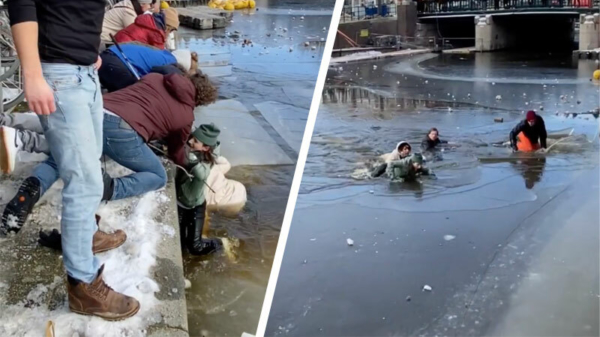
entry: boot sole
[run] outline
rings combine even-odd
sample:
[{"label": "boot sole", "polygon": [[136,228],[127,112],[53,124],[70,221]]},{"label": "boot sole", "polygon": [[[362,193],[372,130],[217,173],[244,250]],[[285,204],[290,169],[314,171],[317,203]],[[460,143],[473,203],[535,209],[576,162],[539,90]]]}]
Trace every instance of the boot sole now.
[{"label": "boot sole", "polygon": [[69,308],[72,312],[83,315],[88,316],[94,316],[102,318],[109,321],[118,321],[126,319],[136,315],[140,308],[139,304],[135,309],[130,312],[118,317],[111,316],[107,316],[100,313],[92,313],[75,310],[71,308]]},{"label": "boot sole", "polygon": [[8,147],[6,146],[9,144],[10,136],[6,131],[4,127],[0,127],[0,169],[3,173],[8,174],[12,173],[14,166],[14,162],[12,162]]},{"label": "boot sole", "polygon": [[123,245],[126,241],[127,237],[125,237],[125,239],[117,245],[113,247],[111,247],[96,251],[93,251],[93,254],[97,254],[105,252],[118,248]]}]

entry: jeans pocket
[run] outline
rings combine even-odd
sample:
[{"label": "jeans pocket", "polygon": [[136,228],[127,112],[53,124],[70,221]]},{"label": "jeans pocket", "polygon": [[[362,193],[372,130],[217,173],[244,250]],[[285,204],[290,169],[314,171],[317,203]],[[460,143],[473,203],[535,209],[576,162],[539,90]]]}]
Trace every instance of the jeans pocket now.
[{"label": "jeans pocket", "polygon": [[80,74],[75,74],[53,75],[55,74],[47,76],[47,81],[51,88],[56,92],[73,89],[78,87],[82,85],[83,80]]},{"label": "jeans pocket", "polygon": [[111,151],[117,158],[112,158],[119,161],[138,161],[142,159],[142,151],[141,146],[142,144],[140,140],[136,135],[132,137],[122,138],[116,138],[106,137],[106,142],[109,147]]}]

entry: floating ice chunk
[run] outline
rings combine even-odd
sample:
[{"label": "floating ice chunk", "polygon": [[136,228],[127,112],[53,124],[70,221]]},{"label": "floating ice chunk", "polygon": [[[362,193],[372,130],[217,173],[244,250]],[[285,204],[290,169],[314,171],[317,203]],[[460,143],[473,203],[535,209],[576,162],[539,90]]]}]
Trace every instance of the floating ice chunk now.
[{"label": "floating ice chunk", "polygon": [[187,279],[184,280],[185,284],[185,289],[191,289],[192,285],[191,281]]},{"label": "floating ice chunk", "polygon": [[456,238],[455,237],[454,235],[444,235],[444,237],[443,237],[445,241],[450,241]]},{"label": "floating ice chunk", "polygon": [[354,241],[352,239],[348,238],[347,239],[347,244],[348,246],[352,246],[354,245]]},{"label": "floating ice chunk", "polygon": [[424,285],[423,289],[422,290],[422,291],[426,291],[430,292],[432,291],[432,287],[428,285]]},{"label": "floating ice chunk", "polygon": [[502,100],[502,96],[500,95],[498,95],[494,98],[497,100]]},{"label": "floating ice chunk", "polygon": [[376,70],[377,69],[377,65],[373,65],[373,69]]}]

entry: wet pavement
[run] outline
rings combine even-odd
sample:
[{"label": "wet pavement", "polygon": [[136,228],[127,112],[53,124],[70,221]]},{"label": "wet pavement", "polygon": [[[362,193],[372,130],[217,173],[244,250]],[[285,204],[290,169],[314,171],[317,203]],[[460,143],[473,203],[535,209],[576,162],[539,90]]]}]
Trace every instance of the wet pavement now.
[{"label": "wet pavement", "polygon": [[[492,53],[475,55],[419,55],[415,57],[335,65],[330,70],[311,145],[267,329],[267,336],[443,336],[520,335],[587,336],[598,335],[599,258],[598,121],[589,112],[599,107],[599,85],[588,80],[596,66],[593,61],[572,62],[569,55],[526,55]],[[438,179],[422,179],[421,183],[391,183],[385,178],[367,179],[368,171],[401,140],[408,140],[418,152],[420,142],[430,127],[438,127],[442,139],[453,143],[428,161]],[[544,117],[548,131],[574,128],[573,135],[555,144],[548,154],[512,154],[508,148],[492,146],[507,139],[510,129],[533,107]]]},{"label": "wet pavement", "polygon": [[[211,214],[209,235],[228,237],[234,242],[234,260],[223,254],[202,258],[184,256],[185,275],[192,282],[192,288],[186,291],[190,336],[239,336],[244,332],[255,333],[257,326],[286,205],[295,165],[320,65],[334,1],[307,1],[301,2],[280,0],[276,1],[257,1],[257,10],[243,10],[235,12],[232,23],[226,29],[206,31],[180,29],[178,47],[191,49],[199,53],[201,67],[219,86],[220,101],[213,105],[196,110],[197,123],[214,122],[222,128],[222,153],[234,166],[227,176],[243,183],[248,190],[248,203],[239,215]],[[244,40],[250,40],[251,44],[243,44]]]}]

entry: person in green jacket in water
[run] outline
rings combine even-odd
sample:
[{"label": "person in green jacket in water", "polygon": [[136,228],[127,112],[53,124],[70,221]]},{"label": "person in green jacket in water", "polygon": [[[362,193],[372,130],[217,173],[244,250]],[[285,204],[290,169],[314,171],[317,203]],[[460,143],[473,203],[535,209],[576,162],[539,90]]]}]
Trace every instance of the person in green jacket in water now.
[{"label": "person in green jacket in water", "polygon": [[418,177],[423,175],[428,176],[434,176],[430,169],[426,168],[423,164],[423,156],[417,152],[407,157],[389,162],[386,169],[386,173],[393,182],[404,182],[415,181]]},{"label": "person in green jacket in water", "polygon": [[202,234],[206,213],[206,189],[211,187],[206,182],[220,152],[220,143],[218,139],[221,130],[212,123],[201,125],[193,131],[188,142],[189,146],[187,172],[178,168],[176,176],[176,190],[178,205],[178,212],[182,245],[186,247],[192,255],[204,255],[212,253],[220,249],[223,245],[223,240],[216,238],[203,238]]}]

